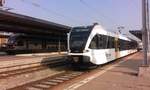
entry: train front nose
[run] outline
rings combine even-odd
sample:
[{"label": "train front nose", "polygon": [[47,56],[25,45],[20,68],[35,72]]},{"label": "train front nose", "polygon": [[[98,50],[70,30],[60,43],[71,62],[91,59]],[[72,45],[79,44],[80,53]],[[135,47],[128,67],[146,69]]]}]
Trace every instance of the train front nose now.
[{"label": "train front nose", "polygon": [[72,60],[76,63],[82,61],[82,57],[72,57]]},{"label": "train front nose", "polygon": [[78,55],[79,56],[74,55],[76,56],[73,55],[71,55],[68,57],[70,62],[73,63],[83,64],[86,63],[90,63],[90,57],[86,56]]}]

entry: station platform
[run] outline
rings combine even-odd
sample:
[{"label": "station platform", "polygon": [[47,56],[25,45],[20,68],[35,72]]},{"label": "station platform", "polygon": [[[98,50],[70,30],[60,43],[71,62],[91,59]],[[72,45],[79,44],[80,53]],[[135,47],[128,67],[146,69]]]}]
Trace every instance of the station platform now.
[{"label": "station platform", "polygon": [[[120,62],[113,65],[109,66],[105,68],[102,67],[99,71],[98,69],[95,74],[92,74],[88,76],[82,80],[79,81],[67,87],[65,90],[150,90],[150,78],[140,78],[138,75],[139,70],[139,66],[141,66],[143,61],[143,56],[142,52],[138,52],[138,53],[133,54],[127,57],[123,58],[122,59]],[[150,58],[150,55],[147,56]]]},{"label": "station platform", "polygon": [[61,72],[58,68],[58,70],[53,67],[56,67],[58,65],[64,64],[66,60],[66,53],[59,53],[55,52],[57,53],[47,53],[29,54],[25,54],[14,56],[0,56],[0,90],[7,90],[11,88],[12,88],[32,82],[44,79],[54,75],[57,74],[64,72],[62,69]]},{"label": "station platform", "polygon": [[25,54],[19,54],[15,56],[13,55],[0,56],[0,73],[5,71],[9,71],[18,69],[22,69],[30,67],[40,66],[45,64],[46,63],[53,61],[58,61],[58,60],[60,61],[62,57],[65,57],[66,55],[66,53],[64,52],[60,52],[62,53],[54,52],[56,53],[52,52],[54,53],[41,53]]}]

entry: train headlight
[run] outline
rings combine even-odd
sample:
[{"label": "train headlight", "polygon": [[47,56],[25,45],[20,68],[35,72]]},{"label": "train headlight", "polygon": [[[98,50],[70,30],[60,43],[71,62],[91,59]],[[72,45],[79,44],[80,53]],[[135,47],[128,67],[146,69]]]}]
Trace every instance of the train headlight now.
[{"label": "train headlight", "polygon": [[73,57],[74,62],[79,62],[79,57]]},{"label": "train headlight", "polygon": [[83,53],[85,53],[89,52],[89,50],[83,50]]},{"label": "train headlight", "polygon": [[68,50],[68,53],[72,52],[70,51],[72,50]]}]

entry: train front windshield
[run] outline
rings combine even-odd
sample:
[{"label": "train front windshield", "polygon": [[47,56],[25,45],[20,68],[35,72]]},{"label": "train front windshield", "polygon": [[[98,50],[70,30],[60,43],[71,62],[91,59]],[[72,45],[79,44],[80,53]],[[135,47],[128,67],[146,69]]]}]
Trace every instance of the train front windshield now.
[{"label": "train front windshield", "polygon": [[70,49],[72,53],[79,53],[83,52],[84,49],[88,38],[91,30],[90,26],[89,28],[76,28],[72,29],[72,31],[70,37]]},{"label": "train front windshield", "polygon": [[15,40],[16,42],[16,37],[14,36],[10,36],[8,39],[8,44],[14,44]]}]

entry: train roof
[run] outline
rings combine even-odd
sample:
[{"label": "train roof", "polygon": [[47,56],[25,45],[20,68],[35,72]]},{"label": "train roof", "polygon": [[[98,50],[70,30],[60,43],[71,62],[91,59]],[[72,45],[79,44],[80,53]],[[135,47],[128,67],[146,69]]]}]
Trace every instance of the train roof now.
[{"label": "train roof", "polygon": [[52,22],[48,21],[35,18],[28,16],[17,14],[11,12],[0,10],[0,31],[16,32],[19,33],[37,33],[41,34],[44,33],[42,34],[55,33],[66,33],[70,31],[71,27],[65,25],[59,24]]},{"label": "train roof", "polygon": [[[35,35],[31,34],[32,35],[28,34],[12,34],[9,38],[9,39],[13,38],[14,39],[24,39],[22,38],[27,39],[41,39],[39,40],[44,39],[42,40],[46,39],[53,40],[58,40],[59,38],[59,36],[49,35],[37,35],[33,34]],[[61,36],[61,39],[65,39],[66,38]]]},{"label": "train roof", "polygon": [[101,29],[101,33],[108,35],[108,36],[117,37],[120,39],[127,40],[127,41],[131,41],[129,38],[124,35],[117,33],[119,34],[109,31],[108,31],[101,26],[102,25],[96,24],[98,25],[94,25],[97,26]]},{"label": "train roof", "polygon": [[73,27],[73,29],[80,28],[91,28],[92,26],[92,29],[96,29],[97,28],[101,29],[101,32],[99,33],[106,35],[114,37],[119,37],[117,38],[129,41],[132,41],[132,39],[127,37],[128,36],[123,35],[118,33],[119,34],[112,32],[108,31],[100,25],[97,23],[92,24],[94,25],[83,26]]}]

